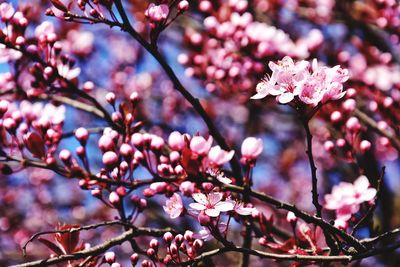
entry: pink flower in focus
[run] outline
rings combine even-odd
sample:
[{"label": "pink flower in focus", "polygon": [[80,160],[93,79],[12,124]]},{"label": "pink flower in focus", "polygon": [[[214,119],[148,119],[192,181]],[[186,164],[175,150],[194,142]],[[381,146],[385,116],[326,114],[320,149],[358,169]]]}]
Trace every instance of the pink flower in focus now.
[{"label": "pink flower in focus", "polygon": [[212,192],[207,195],[206,195],[202,193],[194,193],[192,196],[197,203],[193,203],[189,204],[190,207],[195,210],[200,211],[204,211],[206,215],[210,216],[211,217],[217,217],[219,216],[221,212],[226,212],[234,209],[234,205],[230,202],[226,201],[221,201],[223,197],[223,194],[219,192]]},{"label": "pink flower in focus", "polygon": [[146,11],[145,10],[145,15],[153,22],[159,22],[163,20],[167,19],[169,13],[169,9],[168,5],[164,4],[158,5],[153,4],[155,3],[151,3]]},{"label": "pink flower in focus", "polygon": [[288,103],[293,100],[295,96],[299,95],[301,91],[301,84],[309,75],[308,68],[310,64],[306,61],[301,61],[294,63],[291,57],[286,56],[282,60],[275,63],[271,61],[269,64],[270,69],[272,70],[272,74],[270,78],[264,80],[257,85],[257,94],[252,97],[252,99],[260,99],[265,97],[269,95],[276,96],[279,103],[284,104]]},{"label": "pink flower in focus", "polygon": [[242,144],[241,149],[242,158],[249,160],[254,160],[262,153],[263,149],[263,143],[262,139],[253,137],[249,137],[244,140]]},{"label": "pink flower in focus", "polygon": [[179,217],[184,210],[184,208],[181,197],[176,193],[174,193],[167,201],[166,199],[166,204],[167,205],[163,206],[165,212],[169,214],[172,219]]},{"label": "pink flower in focus", "polygon": [[191,139],[190,144],[190,148],[191,150],[199,155],[204,156],[210,151],[212,144],[213,140],[214,139],[210,136],[206,141],[204,137],[200,136],[195,136]]},{"label": "pink flower in focus", "polygon": [[220,146],[215,146],[211,148],[208,154],[208,158],[213,165],[221,166],[230,161],[234,155],[234,151],[233,150],[229,151],[229,152],[222,149],[221,148]]},{"label": "pink flower in focus", "polygon": [[304,103],[316,106],[320,102],[324,103],[330,100],[336,100],[341,98],[346,94],[343,91],[343,83],[349,79],[348,69],[343,69],[338,65],[331,68],[324,66],[319,66],[316,60],[313,61],[311,71],[309,62],[303,60],[295,63],[290,57],[286,56],[280,61],[276,63],[270,61],[269,66],[272,71],[271,77],[265,79],[258,84],[256,89],[257,93],[251,99],[260,99],[269,95],[276,96],[279,103],[284,104],[291,102],[296,96]]}]

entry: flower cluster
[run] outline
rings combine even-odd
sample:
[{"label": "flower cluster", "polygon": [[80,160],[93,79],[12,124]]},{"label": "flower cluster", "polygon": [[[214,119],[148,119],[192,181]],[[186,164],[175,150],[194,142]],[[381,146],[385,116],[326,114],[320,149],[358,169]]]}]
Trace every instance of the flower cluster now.
[{"label": "flower cluster", "polygon": [[297,98],[305,104],[315,106],[321,103],[326,103],[327,101],[340,99],[344,96],[343,87],[343,83],[349,78],[348,71],[337,66],[331,68],[324,66],[319,66],[316,60],[314,60],[311,67],[308,61],[303,61],[295,62],[289,57],[285,57],[276,63],[270,61],[269,66],[272,72],[271,76],[266,78],[257,85],[257,94],[252,97],[252,99],[260,99],[270,95],[276,97],[278,102],[282,104],[287,104]]}]

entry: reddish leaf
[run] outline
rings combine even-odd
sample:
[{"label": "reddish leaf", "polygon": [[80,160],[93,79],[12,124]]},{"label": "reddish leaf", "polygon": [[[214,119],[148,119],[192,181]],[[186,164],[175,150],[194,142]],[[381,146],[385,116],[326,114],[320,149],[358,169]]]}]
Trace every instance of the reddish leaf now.
[{"label": "reddish leaf", "polygon": [[[56,241],[62,246],[67,254],[70,254],[74,252],[76,247],[77,247],[79,240],[79,231],[76,231],[76,232],[69,233],[71,232],[61,233],[56,233],[55,236]],[[58,230],[66,230],[79,227],[79,225],[63,225],[65,226],[61,226]]]},{"label": "reddish leaf", "polygon": [[43,140],[41,136],[34,132],[30,132],[32,133],[29,133],[25,136],[24,141],[27,148],[35,157],[42,158],[45,156],[45,145]]},{"label": "reddish leaf", "polygon": [[197,156],[198,155],[193,154],[193,153],[190,149],[186,148],[184,148],[182,152],[182,158],[181,162],[182,166],[185,170],[187,174],[192,175],[197,175],[198,172],[200,167],[200,162]]},{"label": "reddish leaf", "polygon": [[38,238],[37,240],[48,247],[51,250],[56,254],[58,255],[62,255],[63,253],[61,249],[55,244],[48,240],[43,238]]},{"label": "reddish leaf", "polygon": [[267,245],[273,252],[280,253],[287,253],[291,250],[293,250],[296,244],[294,238],[290,238],[283,243],[278,243],[270,242],[266,243],[266,247]]}]

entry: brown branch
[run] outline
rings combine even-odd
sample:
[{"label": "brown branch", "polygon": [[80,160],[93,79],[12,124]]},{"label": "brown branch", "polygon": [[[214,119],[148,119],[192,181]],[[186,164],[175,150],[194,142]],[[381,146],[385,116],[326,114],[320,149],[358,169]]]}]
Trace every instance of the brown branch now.
[{"label": "brown branch", "polygon": [[[280,209],[284,209],[288,211],[292,211],[296,216],[302,219],[306,222],[315,224],[319,226],[324,230],[328,231],[332,234],[339,236],[349,244],[359,251],[365,251],[366,248],[359,240],[343,231],[335,227],[321,218],[311,215],[303,211],[299,210],[296,206],[276,199],[266,194],[252,190],[247,192],[253,197],[270,204]],[[226,190],[229,190],[233,192],[242,193],[242,194],[246,191],[243,187],[232,185],[225,185],[225,184],[221,186]]]}]

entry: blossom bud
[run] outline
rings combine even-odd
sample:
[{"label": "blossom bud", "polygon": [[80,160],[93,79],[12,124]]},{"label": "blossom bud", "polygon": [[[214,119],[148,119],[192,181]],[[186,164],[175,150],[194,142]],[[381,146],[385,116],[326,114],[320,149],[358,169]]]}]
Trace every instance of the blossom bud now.
[{"label": "blossom bud", "polygon": [[8,109],[9,103],[7,100],[0,100],[0,118],[6,113]]},{"label": "blossom bud", "polygon": [[196,239],[193,244],[193,247],[198,250],[199,249],[201,249],[203,247],[204,243],[201,239]]},{"label": "blossom bud", "polygon": [[115,105],[116,97],[114,93],[110,92],[108,93],[107,93],[105,97],[107,102],[111,105],[113,106]]},{"label": "blossom bud", "polygon": [[93,197],[100,198],[102,197],[101,189],[99,188],[95,188],[91,190],[91,194]]},{"label": "blossom bud", "polygon": [[143,147],[144,141],[143,135],[139,133],[134,133],[131,137],[131,143],[136,147],[139,149],[141,149]]},{"label": "blossom bud", "polygon": [[149,198],[153,197],[156,193],[155,191],[150,188],[147,188],[143,190],[143,196]]},{"label": "blossom bud", "polygon": [[136,266],[137,263],[139,259],[139,255],[136,253],[135,253],[131,255],[130,258],[130,259],[132,266]]},{"label": "blossom bud", "polygon": [[353,132],[357,132],[359,129],[360,131],[361,125],[359,121],[358,118],[354,117],[352,117],[348,119],[346,123],[346,128]]},{"label": "blossom bud", "polygon": [[344,110],[349,111],[347,112],[351,112],[355,110],[356,106],[356,101],[354,99],[350,98],[343,102],[342,106]]},{"label": "blossom bud", "polygon": [[128,159],[132,157],[133,153],[133,151],[132,147],[128,144],[125,143],[121,145],[120,150],[120,154],[124,157],[128,158]]},{"label": "blossom bud", "polygon": [[76,154],[81,158],[83,158],[85,156],[86,152],[85,148],[82,146],[80,146],[76,148]]},{"label": "blossom bud", "polygon": [[172,255],[179,253],[178,252],[178,246],[177,248],[176,244],[171,244],[170,249]]},{"label": "blossom bud", "polygon": [[147,249],[146,253],[148,257],[153,258],[155,256],[156,252],[153,248],[148,248],[150,249]]},{"label": "blossom bud", "polygon": [[98,142],[98,145],[100,149],[104,152],[109,151],[114,149],[115,145],[111,137],[107,135],[102,135],[104,136],[101,136]]},{"label": "blossom bud", "polygon": [[192,231],[186,230],[184,234],[184,239],[189,242],[191,242],[193,239],[194,233]]},{"label": "blossom bud", "polygon": [[184,240],[184,238],[182,234],[179,234],[175,236],[175,241],[178,245],[182,243]]},{"label": "blossom bud", "polygon": [[184,0],[183,0],[179,2],[178,6],[178,10],[181,11],[185,11],[189,8],[189,4],[188,1]]},{"label": "blossom bud", "polygon": [[286,220],[290,223],[294,223],[297,222],[297,218],[293,212],[289,211],[287,214]]},{"label": "blossom bud", "polygon": [[163,239],[168,243],[171,243],[174,238],[171,232],[167,232],[163,235]]},{"label": "blossom bud", "polygon": [[89,133],[87,129],[82,127],[81,127],[75,130],[75,136],[79,142],[83,145],[85,145],[88,139],[89,135]]},{"label": "blossom bud", "polygon": [[242,158],[246,160],[254,160],[262,153],[263,149],[263,143],[262,139],[253,137],[247,137],[243,142],[241,148]]},{"label": "blossom bud", "polygon": [[127,195],[126,188],[122,186],[120,186],[116,189],[116,193],[121,197],[123,197]]},{"label": "blossom bud", "polygon": [[14,119],[10,118],[6,118],[3,122],[3,127],[8,131],[11,133],[14,133],[16,129],[17,125]]},{"label": "blossom bud", "polygon": [[331,151],[333,150],[335,146],[333,142],[329,140],[327,141],[325,141],[324,144],[324,149],[327,151]]},{"label": "blossom bud", "polygon": [[198,220],[200,224],[200,225],[204,226],[208,226],[210,224],[211,220],[211,218],[207,215],[206,215],[204,211],[201,211],[199,215],[198,216]]},{"label": "blossom bud", "polygon": [[105,261],[110,264],[114,263],[116,259],[115,253],[113,252],[106,252],[104,255]]},{"label": "blossom bud", "polygon": [[82,88],[84,92],[85,91],[87,93],[92,92],[95,86],[93,82],[91,81],[87,81],[83,84]]},{"label": "blossom bud", "polygon": [[157,239],[152,239],[149,244],[150,247],[156,250],[158,249],[159,243]]},{"label": "blossom bud", "polygon": [[121,264],[119,263],[115,263],[117,262],[113,263],[112,262],[111,267],[121,267]]},{"label": "blossom bud", "polygon": [[332,112],[332,113],[330,117],[330,120],[335,123],[336,122],[340,121],[342,119],[342,115],[340,111],[336,111]]},{"label": "blossom bud", "polygon": [[61,160],[65,163],[69,162],[71,159],[71,152],[68,150],[64,150],[66,149],[62,150],[61,150],[59,154],[59,156],[60,160]]},{"label": "blossom bud", "polygon": [[169,135],[168,142],[169,146],[174,150],[179,151],[183,149],[185,145],[183,135],[176,131],[174,131]]},{"label": "blossom bud", "polygon": [[371,148],[371,143],[367,140],[362,140],[360,143],[360,150],[365,153],[367,151]]},{"label": "blossom bud", "polygon": [[117,154],[111,151],[109,151],[104,154],[103,155],[102,160],[103,164],[107,166],[108,169],[113,169],[111,168],[115,167],[118,162],[118,158]]},{"label": "blossom bud", "polygon": [[111,192],[109,196],[109,200],[111,204],[113,204],[115,206],[119,204],[120,200],[120,198],[116,192]]}]

